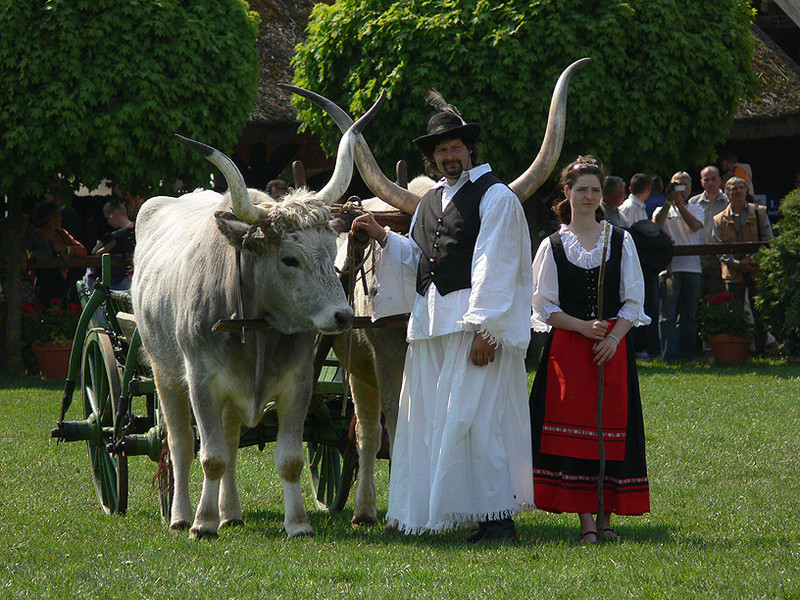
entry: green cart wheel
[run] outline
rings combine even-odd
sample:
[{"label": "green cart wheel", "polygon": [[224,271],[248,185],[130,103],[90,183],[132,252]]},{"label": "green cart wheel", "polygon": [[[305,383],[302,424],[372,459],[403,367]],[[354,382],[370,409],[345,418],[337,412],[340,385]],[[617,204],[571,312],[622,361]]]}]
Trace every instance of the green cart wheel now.
[{"label": "green cart wheel", "polygon": [[307,442],[307,448],[309,472],[315,503],[318,509],[333,512],[339,512],[345,507],[358,467],[358,457],[355,445],[349,441],[343,451],[337,446],[320,443]]},{"label": "green cart wheel", "polygon": [[111,339],[103,328],[94,328],[88,332],[83,346],[81,364],[81,397],[84,416],[95,428],[95,433],[87,442],[88,451],[96,494],[102,508],[107,514],[122,514],[127,510],[128,494],[128,472],[127,457],[123,455],[111,455],[107,449],[107,444],[112,441],[116,415],[116,409],[121,395],[120,376]]}]

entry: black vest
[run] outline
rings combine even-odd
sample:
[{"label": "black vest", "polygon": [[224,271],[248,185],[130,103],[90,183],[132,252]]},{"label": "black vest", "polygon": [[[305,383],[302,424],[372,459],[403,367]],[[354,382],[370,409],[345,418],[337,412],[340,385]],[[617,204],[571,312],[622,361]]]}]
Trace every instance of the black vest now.
[{"label": "black vest", "polygon": [[422,251],[417,271],[417,293],[424,296],[432,281],[442,296],[451,292],[471,287],[471,266],[474,248],[480,228],[479,206],[483,196],[491,185],[502,182],[490,172],[484,174],[475,182],[467,181],[454,196],[443,212],[441,203],[442,187],[437,187],[427,192],[420,201],[412,237]]},{"label": "black vest", "polygon": [[596,316],[599,266],[592,269],[584,269],[568,262],[560,235],[557,231],[549,237],[558,273],[559,303],[562,310],[567,314],[583,320],[598,318],[602,320],[615,317],[622,305],[619,293],[621,272],[621,262],[624,231],[613,226],[610,244],[610,258],[606,263],[604,287],[603,316]]}]

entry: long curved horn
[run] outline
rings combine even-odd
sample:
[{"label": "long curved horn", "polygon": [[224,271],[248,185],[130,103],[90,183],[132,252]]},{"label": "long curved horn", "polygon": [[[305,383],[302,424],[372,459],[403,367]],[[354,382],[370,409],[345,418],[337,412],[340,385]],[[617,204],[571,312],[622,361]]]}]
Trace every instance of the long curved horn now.
[{"label": "long curved horn", "polygon": [[176,133],[175,135],[181,142],[202,155],[220,170],[229,186],[234,214],[244,222],[252,224],[268,216],[267,211],[261,207],[253,204],[250,199],[244,179],[239,170],[230,158],[212,147],[205,144],[180,135]]},{"label": "long curved horn", "polygon": [[567,91],[570,79],[577,68],[591,60],[587,57],[574,62],[562,73],[557,82],[554,90],[549,111],[548,122],[541,148],[535,159],[525,172],[509,185],[521,202],[525,202],[541,185],[549,176],[558,160],[563,146],[566,119]]},{"label": "long curved horn", "polygon": [[[422,197],[399,186],[387,178],[380,168],[363,135],[359,134],[355,136],[354,155],[360,172],[370,190],[377,196],[399,210],[412,215]],[[346,132],[353,122],[350,116],[336,104],[323,96],[305,89],[287,84],[279,83],[279,87],[300,95],[320,106],[331,117],[342,132]]]},{"label": "long curved horn", "polygon": [[361,131],[372,119],[382,104],[385,98],[385,93],[381,92],[379,98],[367,112],[347,129],[341,139],[338,147],[335,170],[330,180],[318,194],[326,204],[331,204],[343,196],[352,179],[353,165],[353,149],[356,137],[361,135]]}]

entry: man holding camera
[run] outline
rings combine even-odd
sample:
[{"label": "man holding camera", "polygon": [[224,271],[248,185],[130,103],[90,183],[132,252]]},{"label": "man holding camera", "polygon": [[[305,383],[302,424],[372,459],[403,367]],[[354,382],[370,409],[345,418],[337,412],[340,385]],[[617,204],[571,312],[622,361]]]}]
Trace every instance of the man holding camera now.
[{"label": "man holding camera", "polygon": [[[674,256],[669,267],[659,275],[660,310],[658,319],[662,358],[669,362],[691,360],[695,351],[697,326],[696,315],[699,298],[702,268],[699,255],[686,256]],[[691,189],[691,178],[686,171],[674,173],[667,189],[667,199],[664,205],[656,209],[653,215],[653,221],[661,226],[672,238],[676,246],[697,244],[701,243],[703,224],[703,208],[698,204],[687,204]]]}]

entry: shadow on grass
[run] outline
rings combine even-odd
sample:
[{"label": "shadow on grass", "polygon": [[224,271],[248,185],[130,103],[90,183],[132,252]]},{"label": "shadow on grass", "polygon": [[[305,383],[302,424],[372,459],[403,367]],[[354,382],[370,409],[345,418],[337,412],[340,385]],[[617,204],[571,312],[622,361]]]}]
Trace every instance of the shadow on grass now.
[{"label": "shadow on grass", "polygon": [[[347,509],[339,513],[309,512],[309,519],[315,532],[315,539],[324,542],[352,542],[356,540],[381,546],[388,544],[415,547],[434,547],[444,550],[462,550],[466,547],[475,548],[496,548],[499,544],[489,544],[485,546],[468,546],[464,540],[471,532],[467,527],[436,533],[424,533],[420,535],[407,535],[401,531],[385,531],[385,511],[379,512],[377,525],[355,527],[351,525],[352,509]],[[516,518],[519,540],[510,545],[518,547],[532,547],[569,545],[582,546],[577,520],[574,524],[530,522],[530,518]],[[646,544],[670,545],[680,543],[667,525],[625,523],[614,526],[624,541]],[[251,532],[271,540],[285,539],[286,535],[282,529],[283,513],[271,509],[245,513],[245,520]],[[699,546],[702,541],[698,538],[696,542]]]}]

